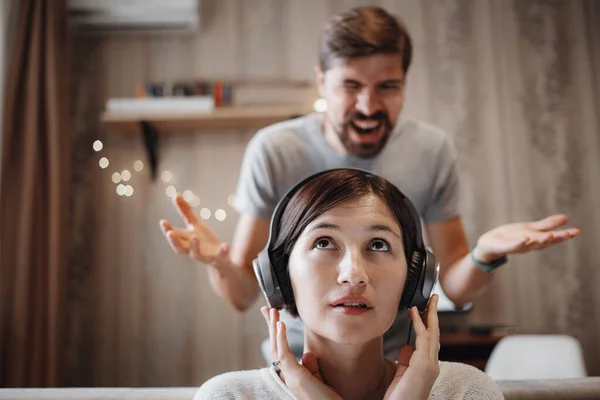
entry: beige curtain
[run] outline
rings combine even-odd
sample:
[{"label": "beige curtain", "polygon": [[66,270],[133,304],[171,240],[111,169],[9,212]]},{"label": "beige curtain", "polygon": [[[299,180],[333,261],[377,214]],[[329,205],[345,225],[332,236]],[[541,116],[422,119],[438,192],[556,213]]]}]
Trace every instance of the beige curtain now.
[{"label": "beige curtain", "polygon": [[45,0],[23,0],[21,5],[8,66],[5,93],[2,146],[1,213],[1,269],[0,314],[1,387],[35,387],[60,386],[65,354],[66,292],[68,248],[67,239],[70,169],[70,146],[68,100],[68,49],[65,1]]},{"label": "beige curtain", "polygon": [[423,24],[414,24],[413,32],[422,43],[417,50],[424,68],[409,78],[413,96],[422,101],[419,113],[451,133],[458,148],[462,190],[462,211],[469,238],[473,241],[483,232],[501,223],[537,219],[557,212],[570,215],[572,225],[582,229],[583,235],[574,240],[540,252],[510,257],[510,264],[499,273],[491,289],[477,301],[475,309],[467,318],[470,324],[509,325],[520,332],[569,334],[577,338],[584,346],[589,374],[600,375],[600,299],[597,288],[600,284],[600,249],[598,245],[600,188],[600,58],[600,5],[597,1],[525,0],[438,0],[419,7]]}]

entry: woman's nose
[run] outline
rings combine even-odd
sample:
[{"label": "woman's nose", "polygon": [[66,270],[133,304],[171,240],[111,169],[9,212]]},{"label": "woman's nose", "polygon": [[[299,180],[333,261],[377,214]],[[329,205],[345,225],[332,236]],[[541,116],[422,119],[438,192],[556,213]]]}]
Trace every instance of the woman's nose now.
[{"label": "woman's nose", "polygon": [[353,252],[349,252],[341,261],[339,265],[338,283],[341,284],[356,286],[357,285],[365,285],[368,283],[369,279],[366,271],[367,261],[359,250]]}]

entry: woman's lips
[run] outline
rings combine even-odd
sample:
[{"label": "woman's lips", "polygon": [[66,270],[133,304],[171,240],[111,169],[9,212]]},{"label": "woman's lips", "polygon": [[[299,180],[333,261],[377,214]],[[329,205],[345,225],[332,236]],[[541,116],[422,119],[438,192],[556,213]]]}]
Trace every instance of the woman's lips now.
[{"label": "woman's lips", "polygon": [[346,295],[335,300],[330,303],[331,307],[336,311],[348,315],[361,315],[373,309],[373,305],[366,297],[360,296],[350,295]]},{"label": "woman's lips", "polygon": [[332,306],[332,308],[336,311],[341,313],[347,315],[355,316],[362,315],[372,310],[372,308],[365,307],[347,306]]}]

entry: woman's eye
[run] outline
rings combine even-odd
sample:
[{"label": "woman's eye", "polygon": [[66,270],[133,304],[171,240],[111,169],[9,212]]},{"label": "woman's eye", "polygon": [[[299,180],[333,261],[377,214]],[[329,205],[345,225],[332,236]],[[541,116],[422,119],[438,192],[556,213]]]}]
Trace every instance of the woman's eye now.
[{"label": "woman's eye", "polygon": [[372,250],[377,251],[389,251],[390,247],[386,240],[380,239],[376,239],[372,241],[370,245]]},{"label": "woman's eye", "polygon": [[331,240],[327,238],[320,238],[316,240],[314,246],[315,248],[324,249],[329,249],[334,248],[334,247]]}]

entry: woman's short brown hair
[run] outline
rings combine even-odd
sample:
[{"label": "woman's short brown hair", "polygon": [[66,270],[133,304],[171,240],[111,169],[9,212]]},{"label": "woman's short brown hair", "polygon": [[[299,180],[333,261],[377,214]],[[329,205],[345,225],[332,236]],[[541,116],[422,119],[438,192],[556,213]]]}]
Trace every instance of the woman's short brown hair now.
[{"label": "woman's short brown hair", "polygon": [[400,54],[402,58],[402,67],[405,75],[410,65],[412,56],[412,42],[407,30],[402,22],[382,8],[374,6],[356,7],[344,13],[334,16],[326,26],[322,35],[319,53],[320,68],[324,72],[331,67],[332,61],[336,59],[345,60],[377,54]]}]

